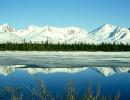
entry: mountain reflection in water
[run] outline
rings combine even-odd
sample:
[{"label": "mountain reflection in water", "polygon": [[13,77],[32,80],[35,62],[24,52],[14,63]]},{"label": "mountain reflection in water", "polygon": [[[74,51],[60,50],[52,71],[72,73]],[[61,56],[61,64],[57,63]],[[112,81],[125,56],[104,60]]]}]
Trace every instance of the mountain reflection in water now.
[{"label": "mountain reflection in water", "polygon": [[129,73],[130,71],[130,67],[62,67],[64,68],[60,67],[38,67],[38,69],[35,65],[35,67],[31,66],[30,67],[26,65],[13,65],[11,66],[0,66],[0,74],[4,75],[5,76],[6,76],[16,71],[25,71],[29,74],[33,75],[34,74],[41,73],[45,74],[60,73],[69,73],[73,74],[74,73],[78,73],[84,71],[88,71],[86,70],[90,69],[97,72],[98,73],[99,73],[106,77],[109,76],[119,73]]}]

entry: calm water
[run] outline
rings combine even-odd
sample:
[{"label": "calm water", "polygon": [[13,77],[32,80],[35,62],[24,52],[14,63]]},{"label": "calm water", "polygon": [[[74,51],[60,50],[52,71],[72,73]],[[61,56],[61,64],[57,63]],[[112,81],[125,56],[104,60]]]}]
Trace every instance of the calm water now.
[{"label": "calm water", "polygon": [[[38,84],[36,79],[37,77],[44,82],[51,94],[54,95],[65,97],[66,95],[66,89],[68,82],[73,81],[75,85],[76,91],[78,91],[79,95],[82,96],[85,90],[88,86],[88,83],[91,84],[92,90],[93,90],[93,94],[95,94],[97,84],[100,88],[100,94],[103,95],[107,95],[107,96],[111,94],[112,97],[116,95],[118,91],[120,94],[120,100],[130,100],[130,53],[128,52],[120,52],[122,53],[116,52],[108,52],[110,53],[99,52],[93,53],[95,52],[0,52],[0,87],[1,91],[6,87],[22,88],[22,96],[26,96],[31,94],[31,90],[38,87]],[[5,94],[4,94],[0,93],[0,95],[7,95]]]}]

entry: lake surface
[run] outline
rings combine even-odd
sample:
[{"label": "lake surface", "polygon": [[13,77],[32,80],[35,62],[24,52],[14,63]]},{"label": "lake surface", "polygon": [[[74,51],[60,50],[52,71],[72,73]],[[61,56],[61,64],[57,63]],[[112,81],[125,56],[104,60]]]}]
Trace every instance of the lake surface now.
[{"label": "lake surface", "polygon": [[[32,89],[36,90],[39,85],[37,82],[37,78],[41,80],[45,85],[48,89],[52,96],[57,96],[57,98],[63,97],[62,98],[63,100],[66,96],[66,89],[69,83],[69,82],[73,82],[75,87],[75,89],[78,93],[79,97],[83,96],[85,91],[89,86],[90,83],[91,85],[93,95],[95,95],[97,86],[100,87],[100,95],[104,95],[109,96],[110,94],[112,98],[119,93],[120,95],[120,99],[118,100],[130,100],[130,52],[12,52],[6,51],[4,52],[0,52],[0,88],[2,92],[5,87],[19,88],[22,89],[21,95],[22,95],[24,99],[32,94]],[[4,100],[5,96],[6,96],[6,100],[10,100],[9,95],[9,94],[0,92],[0,97]],[[38,97],[34,99],[38,100]]]}]

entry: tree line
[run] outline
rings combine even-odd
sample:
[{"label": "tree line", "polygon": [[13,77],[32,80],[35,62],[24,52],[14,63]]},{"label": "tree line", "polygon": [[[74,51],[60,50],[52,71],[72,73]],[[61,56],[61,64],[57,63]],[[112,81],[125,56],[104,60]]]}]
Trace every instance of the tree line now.
[{"label": "tree line", "polygon": [[106,43],[94,44],[78,43],[68,44],[64,43],[60,43],[54,44],[46,42],[45,43],[41,42],[43,43],[30,43],[32,42],[28,43],[24,42],[25,43],[1,43],[0,46],[0,51],[7,51],[5,50],[12,51],[130,51],[130,44],[126,44],[120,43],[119,44],[113,43]]}]

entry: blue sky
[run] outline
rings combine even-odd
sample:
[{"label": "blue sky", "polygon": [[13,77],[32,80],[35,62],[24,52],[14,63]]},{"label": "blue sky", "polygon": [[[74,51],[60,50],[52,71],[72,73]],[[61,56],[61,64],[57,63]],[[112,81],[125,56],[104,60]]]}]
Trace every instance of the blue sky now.
[{"label": "blue sky", "polygon": [[91,30],[99,26],[107,23],[123,27],[130,27],[130,0],[0,0],[0,24],[7,23],[17,28],[24,28],[28,26],[29,25],[37,25],[42,26],[46,25],[63,27],[66,26],[76,26],[85,28],[89,30]]}]

